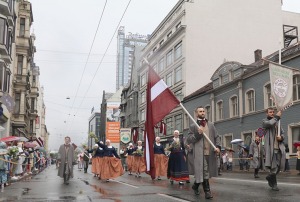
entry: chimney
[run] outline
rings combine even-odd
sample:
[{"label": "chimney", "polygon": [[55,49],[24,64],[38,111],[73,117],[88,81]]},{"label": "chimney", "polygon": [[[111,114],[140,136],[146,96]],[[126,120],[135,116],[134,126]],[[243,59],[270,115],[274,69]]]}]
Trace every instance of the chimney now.
[{"label": "chimney", "polygon": [[254,51],[255,61],[256,62],[260,60],[261,58],[262,60],[262,50],[258,49]]}]

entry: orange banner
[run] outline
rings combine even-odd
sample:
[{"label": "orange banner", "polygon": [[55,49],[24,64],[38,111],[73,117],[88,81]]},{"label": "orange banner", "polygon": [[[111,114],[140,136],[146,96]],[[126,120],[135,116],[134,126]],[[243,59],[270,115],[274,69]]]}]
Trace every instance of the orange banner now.
[{"label": "orange banner", "polygon": [[120,122],[107,122],[106,125],[106,139],[108,139],[112,142],[110,143],[119,143],[120,141]]}]

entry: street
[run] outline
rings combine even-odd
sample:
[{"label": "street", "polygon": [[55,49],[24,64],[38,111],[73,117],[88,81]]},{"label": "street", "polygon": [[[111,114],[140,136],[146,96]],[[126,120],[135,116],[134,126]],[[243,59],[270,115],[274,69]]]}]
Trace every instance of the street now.
[{"label": "street", "polygon": [[[63,185],[63,179],[59,178],[55,166],[51,166],[36,176],[26,178],[5,188],[3,193],[0,193],[1,198],[0,201],[113,201],[117,202],[124,201],[157,201],[171,202],[178,201],[201,201],[205,200],[202,188],[199,196],[195,196],[192,189],[191,189],[193,181],[191,177],[191,183],[180,186],[175,182],[172,186],[165,177],[160,181],[154,180],[153,182],[148,175],[143,174],[141,178],[137,178],[133,175],[129,176],[127,172],[123,176],[109,182],[99,180],[90,173],[85,174],[74,166],[74,178],[70,180],[70,185]],[[212,201],[278,201],[289,201],[294,202],[299,201],[300,195],[300,176],[295,173],[280,173],[278,176],[278,185],[280,192],[272,191],[265,180],[266,173],[260,173],[260,178],[254,180],[252,171],[248,172],[236,172],[230,173],[225,173],[220,177],[211,179],[211,189],[214,197]]]}]

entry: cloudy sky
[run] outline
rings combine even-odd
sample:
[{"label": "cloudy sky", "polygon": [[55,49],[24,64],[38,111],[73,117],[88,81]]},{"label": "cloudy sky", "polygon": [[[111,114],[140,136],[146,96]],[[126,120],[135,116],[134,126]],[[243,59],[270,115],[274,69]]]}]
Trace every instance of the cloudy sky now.
[{"label": "cloudy sky", "polygon": [[[32,4],[34,20],[32,30],[36,36],[36,43],[37,51],[35,55],[35,62],[40,68],[40,82],[44,89],[44,98],[46,106],[46,120],[47,128],[50,133],[50,149],[57,149],[59,145],[63,142],[63,137],[67,135],[71,136],[74,143],[79,144],[85,141],[87,137],[88,125],[88,120],[91,114],[91,110],[94,106],[95,111],[100,111],[100,107],[103,90],[107,92],[115,92],[116,53],[117,45],[115,32],[118,28],[118,25],[125,26],[125,32],[137,33],[145,35],[151,34],[156,27],[172,8],[176,4],[177,0],[108,0],[106,4],[104,0],[53,0],[49,1],[43,0],[29,0]],[[283,10],[286,10],[300,13],[300,0],[284,0]],[[106,8],[101,16],[104,7]]]}]

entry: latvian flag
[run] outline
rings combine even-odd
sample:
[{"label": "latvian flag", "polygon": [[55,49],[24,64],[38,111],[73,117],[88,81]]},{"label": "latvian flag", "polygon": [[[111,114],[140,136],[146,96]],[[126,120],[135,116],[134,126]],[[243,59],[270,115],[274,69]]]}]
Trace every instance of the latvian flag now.
[{"label": "latvian flag", "polygon": [[145,145],[145,152],[144,150],[146,166],[146,171],[151,177],[153,180],[155,177],[154,152],[153,146],[155,138],[155,134],[154,129],[155,125],[159,123],[164,117],[180,104],[179,100],[174,96],[173,92],[169,89],[165,83],[153,69],[153,68],[149,66],[148,74],[147,93],[147,107],[146,112],[145,131],[144,135]]},{"label": "latvian flag", "polygon": [[41,137],[38,137],[36,140],[36,141],[39,145],[40,147],[44,147],[44,142]]},{"label": "latvian flag", "polygon": [[134,144],[136,144],[138,139],[138,128],[136,127],[134,128],[132,128],[132,140]]}]

